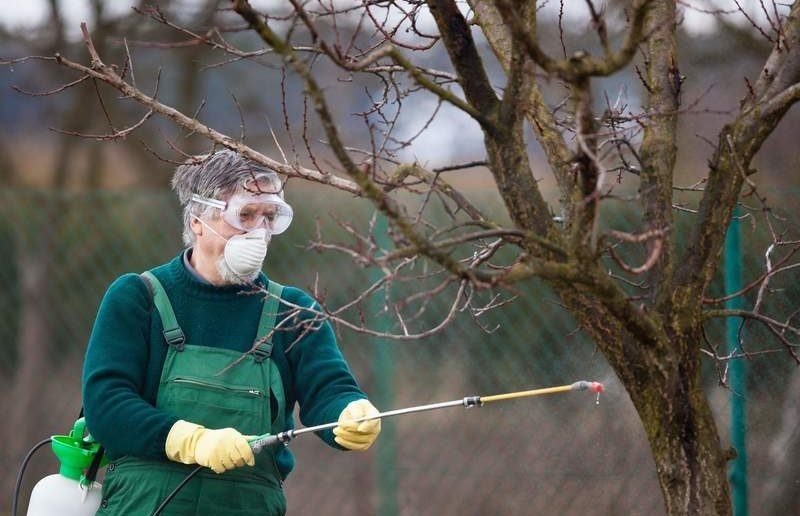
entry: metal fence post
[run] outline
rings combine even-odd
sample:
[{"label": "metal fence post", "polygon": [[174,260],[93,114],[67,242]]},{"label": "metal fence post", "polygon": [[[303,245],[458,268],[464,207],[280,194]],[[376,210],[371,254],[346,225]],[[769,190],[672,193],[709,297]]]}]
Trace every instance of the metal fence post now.
[{"label": "metal fence post", "polygon": [[[748,516],[748,485],[746,435],[747,430],[746,395],[746,363],[744,358],[735,358],[730,361],[729,372],[730,402],[730,426],[731,442],[737,454],[730,467],[729,476],[732,491],[733,511],[735,516]],[[736,206],[725,238],[724,263],[724,278],[726,294],[730,295],[742,289],[740,226],[739,228],[740,207]],[[726,337],[729,353],[737,352],[742,319],[738,317],[726,318]],[[738,296],[728,300],[726,304],[728,309],[739,309],[743,307],[742,297]]]},{"label": "metal fence post", "polygon": [[[397,448],[396,433],[394,423],[390,421],[383,421],[381,434],[377,441],[376,464],[378,496],[378,516],[394,516],[398,515],[397,494]],[[394,368],[392,358],[392,342],[384,338],[375,338],[374,350],[375,402],[380,410],[387,410],[394,406]],[[380,247],[386,248],[387,220],[383,215],[378,214],[374,229],[376,241]],[[373,307],[373,314],[380,314],[383,308],[380,302],[381,296],[375,296],[375,301]],[[377,281],[380,271],[371,273],[372,280]],[[390,330],[382,324],[378,324],[378,330]],[[382,317],[378,317],[375,321],[386,320]]]}]

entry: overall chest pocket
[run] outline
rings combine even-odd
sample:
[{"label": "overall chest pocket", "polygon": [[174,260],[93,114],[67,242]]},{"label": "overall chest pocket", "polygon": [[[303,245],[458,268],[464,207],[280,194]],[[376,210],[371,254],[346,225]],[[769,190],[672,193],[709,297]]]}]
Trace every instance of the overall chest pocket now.
[{"label": "overall chest pocket", "polygon": [[187,346],[181,351],[169,349],[157,396],[157,406],[172,413],[178,417],[211,428],[233,427],[245,435],[257,435],[268,431],[271,419],[270,388],[270,368],[267,361],[258,362],[249,357],[232,363],[235,354],[221,350]]},{"label": "overall chest pocket", "polygon": [[177,377],[168,381],[163,385],[160,400],[164,408],[173,411],[177,417],[200,424],[209,428],[233,427],[245,434],[258,434],[264,432],[269,422],[268,411],[270,406],[269,395],[259,386],[234,386],[217,384],[203,379]]}]

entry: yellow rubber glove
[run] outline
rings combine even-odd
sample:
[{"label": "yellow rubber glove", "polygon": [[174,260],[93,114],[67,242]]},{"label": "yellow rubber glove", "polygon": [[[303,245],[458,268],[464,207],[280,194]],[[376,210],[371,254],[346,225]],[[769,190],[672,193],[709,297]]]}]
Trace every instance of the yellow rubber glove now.
[{"label": "yellow rubber glove", "polygon": [[368,449],[376,439],[381,429],[381,422],[380,418],[357,422],[355,420],[367,417],[375,417],[380,413],[367,399],[361,399],[349,403],[342,412],[338,420],[338,425],[333,430],[336,442],[347,449],[362,451]]},{"label": "yellow rubber glove", "polygon": [[165,449],[167,457],[171,460],[186,464],[196,464],[208,467],[217,473],[222,473],[228,470],[245,465],[253,466],[255,462],[253,453],[245,436],[233,428],[226,428],[214,430],[192,423],[180,419],[172,426],[166,440]]}]

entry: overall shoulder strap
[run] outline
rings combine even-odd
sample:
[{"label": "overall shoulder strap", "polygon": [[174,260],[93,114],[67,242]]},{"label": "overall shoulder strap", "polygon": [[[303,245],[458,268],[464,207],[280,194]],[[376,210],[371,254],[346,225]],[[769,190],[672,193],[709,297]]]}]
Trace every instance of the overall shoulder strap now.
[{"label": "overall shoulder strap", "polygon": [[173,309],[166,292],[161,283],[151,271],[146,271],[140,274],[140,275],[152,294],[154,303],[160,316],[162,324],[164,338],[168,345],[174,346],[179,350],[183,349],[185,341],[185,336],[177,322]]},{"label": "overall shoulder strap", "polygon": [[257,334],[257,338],[263,340],[262,345],[258,348],[260,352],[266,354],[265,359],[271,355],[272,347],[272,333],[274,329],[278,315],[279,305],[283,289],[283,285],[270,280],[267,287],[268,293],[263,303],[261,315]]},{"label": "overall shoulder strap", "polygon": [[286,399],[282,376],[274,360],[271,359],[273,347],[273,338],[283,289],[283,285],[270,280],[267,286],[267,295],[263,303],[257,336],[259,343],[252,352],[256,362],[262,362],[266,359],[269,369],[270,389],[271,395],[277,403],[277,408],[271,422],[272,431],[276,433],[286,428]]},{"label": "overall shoulder strap", "polygon": [[[283,285],[274,281],[270,280],[267,286],[267,291],[269,294],[264,301],[264,307],[261,312],[261,319],[268,319],[269,326],[264,328],[271,332],[275,326],[275,322],[278,317],[278,305],[280,305],[281,297],[283,294]],[[260,335],[264,335],[264,333],[259,332]]]}]

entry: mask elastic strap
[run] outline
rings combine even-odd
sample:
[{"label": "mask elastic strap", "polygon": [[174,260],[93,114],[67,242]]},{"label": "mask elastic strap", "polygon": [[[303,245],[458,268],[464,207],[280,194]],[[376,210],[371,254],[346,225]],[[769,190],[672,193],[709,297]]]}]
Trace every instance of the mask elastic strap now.
[{"label": "mask elastic strap", "polygon": [[213,228],[204,221],[199,217],[195,215],[191,215],[210,231],[214,234],[218,236],[227,242],[230,239],[224,237],[213,229]]}]

